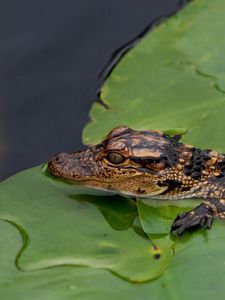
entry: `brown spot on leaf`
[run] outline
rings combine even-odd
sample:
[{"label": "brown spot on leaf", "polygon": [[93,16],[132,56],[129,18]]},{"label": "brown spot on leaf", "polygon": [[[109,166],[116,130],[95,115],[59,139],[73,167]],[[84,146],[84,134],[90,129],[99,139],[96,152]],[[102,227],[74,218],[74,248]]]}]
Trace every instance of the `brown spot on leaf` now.
[{"label": "brown spot on leaf", "polygon": [[153,258],[157,260],[161,258],[161,254],[159,253],[155,253],[153,256]]}]

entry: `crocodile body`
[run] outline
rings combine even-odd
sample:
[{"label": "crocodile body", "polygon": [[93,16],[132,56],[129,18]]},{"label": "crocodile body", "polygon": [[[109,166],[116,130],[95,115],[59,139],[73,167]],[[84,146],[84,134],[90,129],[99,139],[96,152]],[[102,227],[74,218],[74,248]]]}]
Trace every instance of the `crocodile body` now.
[{"label": "crocodile body", "polygon": [[112,130],[102,142],[85,150],[72,153],[60,153],[49,160],[48,165],[48,169],[54,176],[63,178],[100,189],[113,190],[119,193],[139,197],[150,197],[160,199],[169,199],[203,198],[203,202],[193,210],[178,215],[171,227],[171,231],[179,235],[189,228],[198,227],[211,228],[212,223],[214,218],[225,218],[225,154],[220,154],[213,150],[202,150],[186,144],[181,143],[178,135],[171,137],[163,132],[150,130],[146,131],[137,131],[124,126],[119,126]]}]

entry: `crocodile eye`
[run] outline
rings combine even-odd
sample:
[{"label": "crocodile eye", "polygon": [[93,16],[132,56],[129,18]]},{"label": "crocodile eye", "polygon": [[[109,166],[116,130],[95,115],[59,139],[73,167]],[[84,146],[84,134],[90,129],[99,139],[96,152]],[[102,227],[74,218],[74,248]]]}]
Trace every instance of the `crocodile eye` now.
[{"label": "crocodile eye", "polygon": [[114,164],[118,164],[122,163],[125,159],[125,157],[119,153],[115,152],[110,152],[107,156],[108,161]]}]

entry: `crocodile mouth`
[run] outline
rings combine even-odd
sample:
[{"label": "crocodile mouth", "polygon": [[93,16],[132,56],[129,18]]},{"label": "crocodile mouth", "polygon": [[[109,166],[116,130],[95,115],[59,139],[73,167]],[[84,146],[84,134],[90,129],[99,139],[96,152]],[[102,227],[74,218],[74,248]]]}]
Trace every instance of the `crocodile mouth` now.
[{"label": "crocodile mouth", "polygon": [[168,185],[161,183],[158,176],[150,171],[143,173],[143,170],[132,168],[123,168],[127,173],[123,176],[117,174],[117,168],[113,168],[113,175],[109,176],[109,175],[99,173],[100,167],[96,166],[96,162],[90,160],[89,158],[87,163],[77,155],[65,153],[60,153],[51,158],[48,163],[48,169],[53,176],[60,177],[69,182],[79,183],[79,184],[101,190],[111,191],[132,196],[144,197],[149,196],[149,197],[161,194],[168,189]]},{"label": "crocodile mouth", "polygon": [[119,180],[114,180],[102,181],[98,179],[92,179],[80,180],[79,183],[86,186],[101,190],[113,191],[122,194],[139,197],[150,197],[158,195],[163,193],[168,189],[168,185],[165,185],[159,184],[159,182],[148,180],[143,176],[135,176],[130,178]]}]

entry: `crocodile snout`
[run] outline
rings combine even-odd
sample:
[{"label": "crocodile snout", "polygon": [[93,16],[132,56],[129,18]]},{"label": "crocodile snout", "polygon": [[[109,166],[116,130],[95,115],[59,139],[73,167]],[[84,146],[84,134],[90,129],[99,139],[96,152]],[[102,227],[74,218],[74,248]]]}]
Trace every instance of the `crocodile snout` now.
[{"label": "crocodile snout", "polygon": [[61,176],[61,175],[67,167],[68,163],[68,153],[63,152],[58,154],[57,154],[51,158],[48,162],[48,168],[51,173],[55,176]]},{"label": "crocodile snout", "polygon": [[98,170],[98,169],[94,160],[92,156],[86,151],[79,151],[81,152],[73,153],[67,153],[63,152],[56,155],[51,158],[48,163],[48,168],[52,175],[56,176],[57,177],[62,177],[77,181],[85,180],[90,178],[91,176],[95,175]]}]

